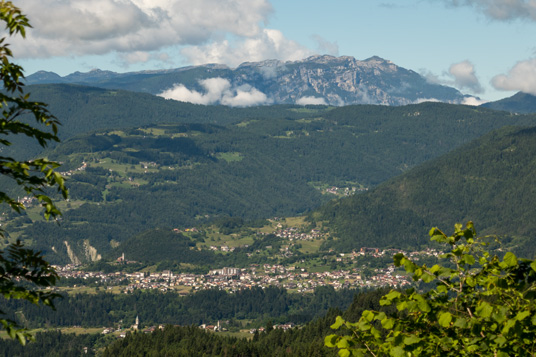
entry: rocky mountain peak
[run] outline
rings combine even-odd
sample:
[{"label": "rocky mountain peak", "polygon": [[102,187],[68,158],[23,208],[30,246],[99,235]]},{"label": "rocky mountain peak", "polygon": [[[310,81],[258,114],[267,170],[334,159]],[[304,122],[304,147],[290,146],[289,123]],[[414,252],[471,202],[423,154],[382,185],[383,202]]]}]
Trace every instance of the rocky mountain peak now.
[{"label": "rocky mountain peak", "polygon": [[[403,105],[428,100],[456,103],[462,102],[464,97],[460,92],[453,88],[430,83],[416,72],[399,67],[390,61],[377,56],[361,60],[349,56],[314,55],[301,60],[284,62],[274,59],[257,62],[244,62],[233,70],[224,65],[212,64],[168,70],[144,71],[141,77],[139,72],[118,74],[113,72],[97,70],[85,73],[76,72],[65,77],[54,76],[37,73],[27,77],[27,83],[76,83],[109,88],[148,92],[154,94],[162,94],[179,85],[201,94],[210,89],[201,84],[201,80],[209,78],[220,78],[229,82],[229,91],[224,102],[218,101],[218,96],[211,95],[216,99],[209,104],[222,104],[233,102],[229,97],[236,93],[247,99],[243,105],[278,104],[324,104],[333,105],[364,104]],[[180,97],[167,96],[172,99],[188,101],[191,96]]]}]

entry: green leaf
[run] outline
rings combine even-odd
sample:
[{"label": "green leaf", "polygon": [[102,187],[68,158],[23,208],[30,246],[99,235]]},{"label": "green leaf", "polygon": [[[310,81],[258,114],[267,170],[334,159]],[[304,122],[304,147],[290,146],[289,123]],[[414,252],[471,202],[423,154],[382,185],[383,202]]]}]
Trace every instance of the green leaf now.
[{"label": "green leaf", "polygon": [[436,279],[435,275],[430,274],[425,272],[422,276],[421,278],[423,282],[428,283]]},{"label": "green leaf", "polygon": [[502,345],[504,345],[507,341],[507,339],[503,336],[501,335],[496,338],[495,338],[494,342],[501,346]]},{"label": "green leaf", "polygon": [[477,305],[476,312],[476,313],[479,317],[486,318],[490,317],[493,311],[493,307],[488,303],[486,302],[481,302],[478,307]]},{"label": "green leaf", "polygon": [[393,290],[384,296],[384,297],[390,300],[392,300],[400,297],[401,295],[401,293],[397,291]]},{"label": "green leaf", "polygon": [[456,327],[462,328],[462,329],[467,327],[467,320],[464,318],[461,317],[457,318],[454,324],[455,328]]},{"label": "green leaf", "polygon": [[444,312],[439,315],[438,323],[443,327],[449,327],[452,320],[452,315],[448,312]]},{"label": "green leaf", "polygon": [[340,351],[339,349],[338,355],[341,357],[349,357],[351,355],[349,350],[347,349],[341,349]]},{"label": "green leaf", "polygon": [[373,321],[374,317],[374,312],[373,312],[369,310],[364,310],[362,314],[362,318],[369,322]]},{"label": "green leaf", "polygon": [[394,326],[394,319],[388,318],[384,318],[386,319],[381,320],[381,324],[383,328],[389,330],[393,328]]},{"label": "green leaf", "polygon": [[530,265],[533,270],[536,271],[536,260],[533,260]]},{"label": "green leaf", "polygon": [[328,347],[336,347],[336,345],[337,341],[340,336],[333,334],[325,337],[324,341],[324,345]]},{"label": "green leaf", "polygon": [[394,357],[406,357],[406,353],[402,347],[401,346],[397,346],[390,351],[390,355]]},{"label": "green leaf", "polygon": [[466,284],[471,287],[475,287],[476,283],[475,279],[470,275],[468,275],[465,280]]},{"label": "green leaf", "polygon": [[339,329],[345,322],[345,321],[341,316],[337,316],[336,319],[335,323],[330,326],[331,329]]},{"label": "green leaf", "polygon": [[475,259],[473,255],[470,255],[468,254],[463,256],[463,262],[464,260],[465,264],[472,265],[475,263]]},{"label": "green leaf", "polygon": [[349,347],[348,338],[350,337],[346,336],[343,336],[337,341],[336,346],[337,347],[342,349],[347,348]]},{"label": "green leaf", "polygon": [[414,296],[415,299],[418,303],[418,308],[423,312],[430,312],[431,310],[430,306],[426,300],[422,296],[417,294],[417,295]]},{"label": "green leaf", "polygon": [[512,327],[514,327],[517,321],[513,319],[509,319],[511,320],[508,320],[502,330],[503,335],[504,334],[507,334]]},{"label": "green leaf", "polygon": [[407,345],[411,345],[417,343],[418,343],[423,339],[415,335],[410,335],[412,336],[405,337],[404,340],[404,344]]},{"label": "green leaf", "polygon": [[519,312],[516,316],[515,319],[519,321],[523,320],[524,319],[529,316],[530,316],[531,312],[529,311],[521,311],[523,312]]},{"label": "green leaf", "polygon": [[394,264],[394,265],[398,267],[401,266],[402,262],[402,261],[405,257],[404,258],[404,254],[400,253],[398,253],[393,256]]},{"label": "green leaf", "polygon": [[429,271],[430,271],[430,273],[434,274],[439,271],[440,271],[441,267],[437,264],[435,264],[435,265],[431,267]]},{"label": "green leaf", "polygon": [[505,262],[508,267],[518,266],[518,261],[516,255],[510,252],[507,252],[504,257],[503,260],[504,264]]}]

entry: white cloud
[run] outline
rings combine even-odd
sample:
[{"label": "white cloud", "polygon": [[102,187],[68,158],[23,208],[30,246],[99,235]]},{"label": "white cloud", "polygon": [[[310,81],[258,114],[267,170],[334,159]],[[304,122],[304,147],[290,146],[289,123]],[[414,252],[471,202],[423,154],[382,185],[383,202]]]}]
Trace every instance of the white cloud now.
[{"label": "white cloud", "polygon": [[166,53],[163,52],[159,53],[155,52],[137,51],[121,53],[119,55],[119,63],[123,65],[123,67],[128,66],[132,64],[139,63],[146,63],[150,61],[157,61],[163,63],[167,63],[171,64],[172,62],[170,56]]},{"label": "white cloud", "polygon": [[492,80],[492,84],[496,89],[508,91],[520,91],[534,95],[536,95],[536,58],[518,62],[508,73],[495,76]]},{"label": "white cloud", "polygon": [[299,105],[327,105],[327,103],[325,99],[320,97],[308,96],[304,97],[302,97],[297,100],[296,99],[296,104]]},{"label": "white cloud", "polygon": [[435,98],[419,98],[412,103],[414,104],[418,104],[428,102],[432,102],[436,103],[437,102],[441,102],[441,101]]},{"label": "white cloud", "polygon": [[317,49],[318,53],[323,54],[325,54],[335,56],[339,56],[339,47],[337,42],[332,42],[327,40],[319,35],[314,35],[312,36],[313,40],[317,43]]},{"label": "white cloud", "polygon": [[419,71],[419,74],[423,77],[424,77],[427,82],[433,84],[441,84],[442,82],[438,76],[432,72],[426,69],[421,68]]},{"label": "white cloud", "polygon": [[26,41],[12,40],[15,53],[19,58],[43,58],[57,56],[71,56],[117,52],[156,51],[168,46],[181,45],[199,45],[215,39],[220,39],[229,34],[240,37],[253,38],[262,33],[262,26],[272,11],[269,0],[77,0],[20,0],[17,4],[28,16],[33,27],[28,32]]},{"label": "white cloud", "polygon": [[444,0],[447,4],[455,6],[471,6],[476,8],[487,16],[493,19],[500,20],[527,19],[536,20],[536,1],[532,0]]},{"label": "white cloud", "polygon": [[268,100],[267,96],[263,93],[256,89],[248,85],[244,85],[237,88],[223,93],[220,103],[224,105],[244,107],[249,106],[253,106],[260,105],[269,104],[273,101]]},{"label": "white cloud", "polygon": [[454,85],[459,89],[468,89],[475,93],[482,93],[483,89],[479,82],[475,72],[474,65],[470,61],[466,60],[458,63],[452,64],[449,69],[449,73],[454,79]]},{"label": "white cloud", "polygon": [[226,39],[221,41],[210,43],[206,45],[186,47],[181,52],[188,60],[191,64],[224,63],[230,66],[236,66],[244,62],[253,62],[277,58],[283,60],[295,60],[302,59],[313,54],[310,50],[293,41],[286,39],[279,30],[269,29],[263,29],[257,36],[245,39],[241,41],[232,42]]},{"label": "white cloud", "polygon": [[441,76],[439,76],[427,70],[423,69],[420,70],[420,75],[424,77],[429,83],[455,87],[460,90],[468,90],[474,93],[482,93],[484,90],[479,81],[473,64],[470,61],[466,60],[461,62],[452,64],[449,68],[448,72],[444,71]]},{"label": "white cloud", "polygon": [[209,78],[198,82],[205,91],[204,94],[195,90],[190,90],[183,85],[179,84],[170,89],[163,92],[158,95],[167,99],[171,99],[180,101],[206,105],[217,104],[232,106],[239,106],[241,107],[270,104],[272,101],[268,99],[266,95],[250,85],[244,85],[237,87],[232,87],[231,83],[226,79],[222,78]]},{"label": "white cloud", "polygon": [[461,104],[465,105],[474,106],[479,106],[487,102],[486,100],[483,100],[479,98],[470,96],[471,97],[466,97],[463,99]]}]

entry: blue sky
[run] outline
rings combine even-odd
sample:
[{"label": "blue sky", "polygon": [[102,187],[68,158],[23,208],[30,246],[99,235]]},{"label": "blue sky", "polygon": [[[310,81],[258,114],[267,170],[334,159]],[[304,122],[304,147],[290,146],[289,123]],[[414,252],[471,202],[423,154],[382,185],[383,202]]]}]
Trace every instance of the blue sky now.
[{"label": "blue sky", "polygon": [[389,60],[400,66],[423,74],[432,81],[456,87],[464,93],[474,95],[486,100],[495,100],[509,96],[520,90],[536,95],[536,2],[532,0],[412,0],[392,2],[369,0],[138,0],[21,0],[15,2],[29,17],[33,27],[25,41],[10,39],[17,60],[25,69],[27,75],[40,70],[52,71],[64,75],[77,71],[85,72],[95,68],[119,72],[171,68],[214,62],[223,63],[233,67],[245,61],[256,61],[265,59],[296,60],[315,54],[345,55],[363,59],[376,55]]}]

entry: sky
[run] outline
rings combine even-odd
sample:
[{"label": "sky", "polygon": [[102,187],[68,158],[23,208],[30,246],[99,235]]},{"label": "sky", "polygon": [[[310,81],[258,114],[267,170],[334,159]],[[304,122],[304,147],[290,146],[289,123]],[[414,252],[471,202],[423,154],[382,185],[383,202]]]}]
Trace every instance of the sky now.
[{"label": "sky", "polygon": [[396,1],[366,0],[82,0],[19,0],[14,3],[27,14],[33,27],[24,39],[14,37],[9,40],[17,63],[23,66],[26,75],[42,70],[51,71],[63,76],[77,71],[84,72],[96,69],[124,72],[175,68],[210,63],[222,63],[234,68],[243,62],[274,59],[295,61],[316,54],[354,57],[361,60],[374,56],[379,56],[407,69],[414,70],[433,82],[453,86],[465,94],[474,95],[485,101],[508,97],[520,91],[536,95],[536,0],[400,0]]}]

